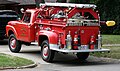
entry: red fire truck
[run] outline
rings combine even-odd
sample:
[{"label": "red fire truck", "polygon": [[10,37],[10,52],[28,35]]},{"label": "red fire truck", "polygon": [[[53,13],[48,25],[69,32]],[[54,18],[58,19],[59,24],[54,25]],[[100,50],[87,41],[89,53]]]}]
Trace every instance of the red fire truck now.
[{"label": "red fire truck", "polygon": [[[37,42],[38,44],[41,48],[41,55],[43,60],[49,62],[53,61],[54,56],[55,52],[68,53],[75,53],[78,58],[78,59],[83,60],[87,59],[89,55],[90,52],[105,52],[110,50],[101,48],[101,44],[100,25],[100,18],[98,13],[96,9],[96,5],[90,4],[78,4],[60,3],[46,3],[44,4],[40,4],[40,8],[32,9],[27,9],[24,13],[22,20],[16,21],[10,21],[6,27],[6,33],[9,38],[9,49],[13,52],[18,53],[21,49],[21,45],[24,44],[28,45],[32,42]],[[106,25],[110,26],[114,24],[116,23],[114,21],[110,21],[106,23],[108,24]]]}]

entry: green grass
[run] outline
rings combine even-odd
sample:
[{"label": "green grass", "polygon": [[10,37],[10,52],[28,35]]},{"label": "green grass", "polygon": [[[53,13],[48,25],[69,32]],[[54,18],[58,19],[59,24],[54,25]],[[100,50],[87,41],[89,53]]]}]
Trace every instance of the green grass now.
[{"label": "green grass", "polygon": [[112,46],[110,47],[102,47],[105,48],[110,49],[110,53],[105,52],[103,53],[98,53],[100,52],[92,54],[93,55],[99,57],[105,57],[109,58],[120,59],[120,45],[119,47],[117,46],[118,47]]},{"label": "green grass", "polygon": [[120,44],[120,35],[102,35],[102,43],[105,44]]},{"label": "green grass", "polygon": [[0,53],[0,67],[18,67],[32,64],[35,63],[33,61],[22,58],[17,57],[13,56]]},{"label": "green grass", "polygon": [[[107,52],[103,53],[98,53],[100,52],[92,54],[92,55],[99,57],[106,57],[111,58],[120,59],[120,46],[105,46],[102,48],[105,48],[110,49],[110,53],[105,53]],[[102,35],[102,43],[105,44],[120,44],[120,35]]]}]

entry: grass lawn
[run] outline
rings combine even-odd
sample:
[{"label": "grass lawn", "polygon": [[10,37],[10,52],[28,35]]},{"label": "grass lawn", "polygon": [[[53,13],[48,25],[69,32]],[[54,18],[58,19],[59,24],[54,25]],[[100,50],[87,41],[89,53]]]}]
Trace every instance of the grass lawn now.
[{"label": "grass lawn", "polygon": [[1,53],[0,54],[0,67],[18,67],[32,64],[35,63],[33,61],[22,58],[17,57],[9,55],[8,55]]},{"label": "grass lawn", "polygon": [[120,35],[102,35],[102,43],[105,44],[120,44]]},{"label": "grass lawn", "polygon": [[[100,52],[93,54],[92,55],[100,57],[106,57],[111,58],[120,59],[120,46],[108,46],[110,47],[106,46],[102,48],[106,48],[110,49],[110,53],[105,53],[107,52],[103,53],[98,53]],[[102,43],[105,44],[120,44],[120,35],[102,35]]]},{"label": "grass lawn", "polygon": [[113,46],[109,47],[111,46],[107,47],[102,47],[105,48],[110,49],[110,53],[105,52],[103,53],[98,53],[100,52],[92,54],[93,55],[99,57],[105,57],[109,58],[120,59],[120,45],[119,47],[117,46],[118,47]]}]

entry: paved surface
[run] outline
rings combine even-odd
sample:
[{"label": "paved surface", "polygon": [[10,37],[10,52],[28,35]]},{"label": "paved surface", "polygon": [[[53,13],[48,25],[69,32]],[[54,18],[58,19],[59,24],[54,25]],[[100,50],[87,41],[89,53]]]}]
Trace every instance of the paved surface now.
[{"label": "paved surface", "polygon": [[0,52],[3,53],[4,53],[12,55],[21,57],[29,59],[35,61],[38,65],[38,66],[34,68],[24,69],[17,69],[2,70],[5,71],[120,71],[120,61],[115,59],[103,58],[99,58],[90,56],[86,61],[82,62],[81,62],[78,60],[77,59],[75,55],[71,54],[65,55],[60,53],[56,53],[55,58],[53,63],[48,63],[43,61],[40,54],[40,47],[36,46],[27,46],[23,45],[22,48],[21,52],[19,53],[14,53],[10,52],[7,44],[7,40],[5,41],[0,41]]}]

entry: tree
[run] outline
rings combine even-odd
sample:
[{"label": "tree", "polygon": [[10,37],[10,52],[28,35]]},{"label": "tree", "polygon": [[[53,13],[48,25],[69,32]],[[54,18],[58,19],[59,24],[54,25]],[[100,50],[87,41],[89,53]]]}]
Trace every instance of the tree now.
[{"label": "tree", "polygon": [[67,0],[57,0],[57,2],[66,3]]},{"label": "tree", "polygon": [[37,8],[38,7],[39,7],[40,2],[41,3],[45,3],[45,1],[43,0],[35,0]]},{"label": "tree", "polygon": [[67,2],[74,3],[90,3],[90,0],[67,0]]},{"label": "tree", "polygon": [[116,22],[116,26],[111,28],[113,29],[108,31],[106,29],[108,28],[105,29],[106,28],[101,28],[105,30],[104,31],[104,33],[108,34],[112,33],[116,34],[120,34],[120,7],[119,3],[120,5],[120,0],[98,0],[96,3],[96,4],[98,7],[98,9],[100,14],[101,20],[114,20]]}]

